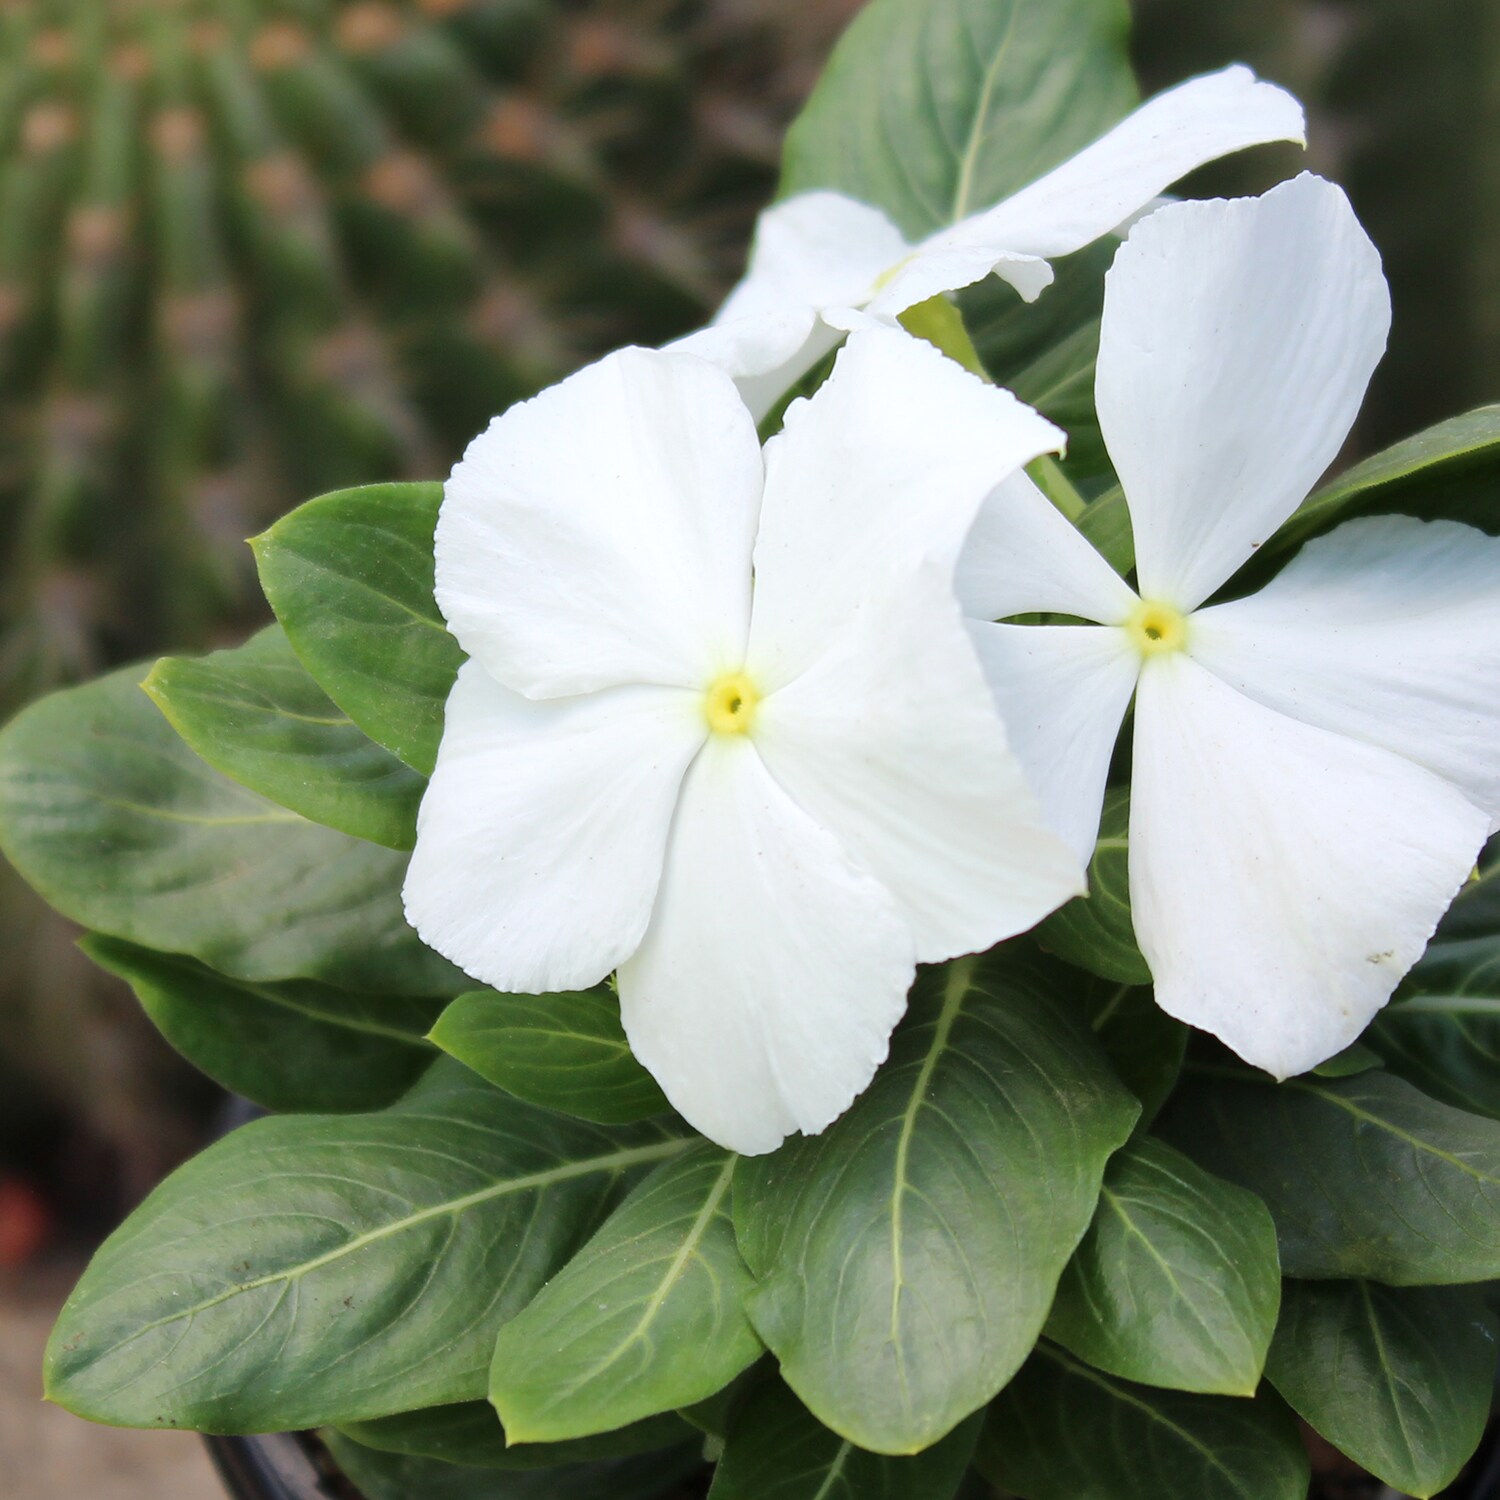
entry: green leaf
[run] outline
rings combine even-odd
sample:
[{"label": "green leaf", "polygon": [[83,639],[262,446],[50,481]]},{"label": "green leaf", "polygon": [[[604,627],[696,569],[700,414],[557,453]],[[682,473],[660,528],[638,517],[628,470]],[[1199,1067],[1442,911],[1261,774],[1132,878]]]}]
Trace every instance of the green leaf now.
[{"label": "green leaf", "polygon": [[426,780],[366,736],[336,707],[303,667],[279,626],[270,626],[241,647],[198,659],[168,658],[158,662],[142,686],[173,727],[200,757],[241,784],[305,817],[346,834],[397,849],[413,847],[417,809]]},{"label": "green leaf", "polygon": [[300,506],[252,542],[263,588],[297,655],[330,698],[370,737],[423,775],[431,774],[441,736],[445,700],[463,656],[434,603],[433,537],[442,493],[440,484],[380,484],[326,495]]},{"label": "green leaf", "polygon": [[1066,961],[1108,979],[1134,985],[1150,985],[1152,974],[1138,947],[1131,918],[1128,869],[1129,787],[1116,787],[1106,793],[1097,845],[1088,869],[1089,894],[1070,901],[1040,924],[1036,931],[1037,942]]},{"label": "green leaf", "polygon": [[1233,1395],[1254,1395],[1276,1324],[1281,1287],[1275,1228],[1267,1209],[1254,1195],[1211,1175],[1160,1141],[1138,1136],[1110,1160],[1093,1224],[1063,1275],[1046,1329],[1046,1335],[1095,1367],[1130,1380],[1182,1390]]},{"label": "green leaf", "polygon": [[1134,539],[1129,509],[1122,489],[1115,485],[1088,504],[1077,524],[1079,530],[1122,576],[1128,575],[1135,567]]},{"label": "green leaf", "polygon": [[848,29],[785,142],[782,195],[829,187],[883,209],[909,237],[919,237],[986,208],[1029,183],[1102,134],[1132,108],[1138,96],[1127,56],[1128,11],[1120,0],[871,0]]},{"label": "green leaf", "polygon": [[1481,879],[1470,884],[1451,909],[1432,943],[1402,984],[1397,1002],[1380,1012],[1364,1039],[1390,1069],[1431,1096],[1457,1108],[1500,1119],[1500,899],[1500,866],[1492,866]]},{"label": "green leaf", "polygon": [[966,1421],[941,1442],[912,1457],[891,1457],[864,1451],[820,1425],[784,1383],[771,1380],[752,1393],[736,1413],[709,1494],[709,1500],[953,1500],[972,1456],[979,1429],[979,1417]]},{"label": "green leaf", "polygon": [[192,1064],[227,1089],[274,1111],[334,1111],[375,1109],[390,1104],[412,1085],[437,1054],[424,1036],[443,1002],[429,998],[360,995],[309,981],[261,983],[229,979],[188,956],[161,953],[91,933],[79,945],[96,964],[129,984],[160,1033]]},{"label": "green leaf", "polygon": [[793,1389],[823,1423],[861,1447],[884,1453],[920,1452],[994,1395],[1025,1358],[1042,1326],[1060,1274],[1091,1220],[1106,1159],[1128,1136],[1139,1107],[1113,1077],[1096,1042],[1071,1016],[1051,967],[1001,957],[981,966],[971,959],[922,973],[888,1060],[866,1093],[826,1132],[741,1163],[736,1175],[734,1213],[740,1247],[758,1282],[750,1300],[751,1317]]},{"label": "green leaf", "polygon": [[551,1442],[603,1432],[710,1397],[759,1358],[763,1349],[743,1310],[751,1278],[736,1249],[727,1200],[737,1158],[704,1142],[660,1167],[635,1188],[594,1237],[525,1310],[501,1328],[495,1346],[489,1395],[513,1441]]},{"label": "green leaf", "polygon": [[1491,534],[1500,533],[1500,404],[1484,406],[1424,430],[1359,463],[1309,497],[1260,552],[1263,559],[1281,559],[1312,537],[1356,516],[1378,513],[1402,513],[1425,519],[1446,518],[1465,522]]},{"label": "green leaf", "polygon": [[1203,1166],[1254,1191],[1266,1202],[1276,1223],[1283,1270],[1292,1277],[1368,1278],[1396,1285],[1442,1284],[1500,1278],[1500,1123],[1435,1101],[1381,1068],[1334,1080],[1303,1076],[1278,1085],[1262,1075],[1229,1067],[1193,1067],[1163,1121],[1164,1133]]},{"label": "green leaf", "polygon": [[1076,985],[1091,1027],[1119,1078],[1141,1103],[1142,1111],[1136,1126],[1138,1133],[1149,1125],[1173,1090],[1180,1074],[1190,1029],[1159,1009],[1151,989],[1097,980]]},{"label": "green leaf", "polygon": [[1360,1041],[1355,1041],[1311,1070],[1317,1077],[1334,1078],[1350,1076],[1382,1065],[1382,1059],[1377,1053]]},{"label": "green leaf", "polygon": [[46,1358],[49,1397],[89,1419],[125,1426],[183,1426],[205,1431],[268,1431],[379,1417],[416,1407],[479,1399],[484,1393],[495,1334],[573,1254],[610,1209],[627,1174],[677,1154],[688,1144],[652,1126],[605,1129],[522,1105],[448,1059],[440,1059],[414,1090],[386,1111],[360,1116],[287,1116],[260,1120],[232,1133],[172,1174],[100,1249],[59,1318]]},{"label": "green leaf", "polygon": [[769,1356],[765,1355],[754,1365],[739,1374],[735,1379],[708,1398],[679,1409],[678,1415],[695,1428],[711,1437],[722,1440],[726,1437],[734,1413],[750,1392],[764,1380],[773,1363]]},{"label": "green leaf", "polygon": [[1264,1392],[1253,1400],[1163,1390],[1129,1383],[1092,1369],[1052,1345],[1044,1344],[992,1406],[979,1443],[978,1466],[993,1482],[1024,1500],[1259,1500],[1305,1500],[1310,1476],[1307,1456],[1289,1412],[1274,1395]]},{"label": "green leaf", "polygon": [[340,1423],[338,1430],[363,1446],[383,1451],[484,1468],[530,1470],[656,1451],[692,1440],[694,1431],[677,1415],[657,1416],[613,1432],[569,1442],[511,1445],[493,1407],[486,1401],[473,1401],[412,1411],[358,1423]]},{"label": "green leaf", "polygon": [[317,825],[212,771],[178,736],[139,688],[140,670],[130,668],[33,704],[0,733],[0,850],[43,897],[66,916],[87,928],[153,949],[188,954],[233,977],[257,981],[305,978],[386,994],[453,994],[470,985],[459,971],[421,944],[402,913],[400,893],[407,857]]},{"label": "green leaf", "polygon": [[471,1467],[423,1457],[382,1452],[365,1447],[336,1431],[324,1431],[320,1436],[363,1500],[675,1500],[678,1485],[704,1466],[700,1446],[693,1442],[661,1452],[531,1471]]},{"label": "green leaf", "polygon": [[478,991],[459,996],[446,1008],[431,1034],[432,1042],[498,1086],[530,1102],[602,1123],[623,1123],[665,1112],[671,1107],[653,1079],[631,1054],[614,997],[603,989],[532,996]]},{"label": "green leaf", "polygon": [[1496,1362],[1496,1327],[1480,1293],[1467,1288],[1391,1288],[1364,1281],[1287,1282],[1282,1318],[1268,1362],[1268,1378],[1299,1414],[1346,1455],[1403,1493],[1427,1498],[1450,1483],[1478,1445],[1488,1419]]}]

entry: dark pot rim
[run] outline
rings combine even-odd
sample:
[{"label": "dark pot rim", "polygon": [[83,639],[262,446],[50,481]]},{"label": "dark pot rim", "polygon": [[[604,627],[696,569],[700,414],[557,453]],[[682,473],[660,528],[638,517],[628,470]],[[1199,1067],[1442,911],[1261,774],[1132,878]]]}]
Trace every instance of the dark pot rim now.
[{"label": "dark pot rim", "polygon": [[252,1436],[203,1435],[202,1439],[226,1492],[234,1500],[364,1500],[324,1446],[311,1433],[287,1432]]}]

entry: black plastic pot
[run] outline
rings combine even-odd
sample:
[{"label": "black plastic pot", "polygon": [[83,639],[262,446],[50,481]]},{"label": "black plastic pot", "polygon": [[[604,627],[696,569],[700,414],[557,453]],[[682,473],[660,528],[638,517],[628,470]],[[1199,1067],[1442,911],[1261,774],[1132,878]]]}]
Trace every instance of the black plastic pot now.
[{"label": "black plastic pot", "polygon": [[298,1433],[280,1433],[253,1437],[205,1436],[204,1443],[231,1500],[363,1500],[358,1491],[340,1471],[325,1448],[309,1435]]}]

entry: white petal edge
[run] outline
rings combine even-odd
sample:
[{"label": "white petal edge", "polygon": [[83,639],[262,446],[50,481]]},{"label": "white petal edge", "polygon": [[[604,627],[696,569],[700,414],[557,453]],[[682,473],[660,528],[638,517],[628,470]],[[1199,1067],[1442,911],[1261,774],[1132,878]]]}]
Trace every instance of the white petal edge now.
[{"label": "white petal edge", "polygon": [[446,484],[435,537],[436,599],[456,639],[499,681],[530,697],[557,697],[633,682],[698,687],[742,658],[749,616],[751,549],[757,523],[763,470],[754,422],[726,373],[691,355],[628,349],[609,356],[501,416],[472,444]]},{"label": "white petal edge", "polygon": [[1305,144],[1305,121],[1300,104],[1284,90],[1256,79],[1250,69],[1238,65],[1182,83],[1146,102],[1098,140],[1010,198],[932,238],[923,247],[984,245],[1047,258],[1070,254],[1123,225],[1173,184],[1198,167],[1251,146],[1280,140]]},{"label": "white petal edge", "polygon": [[1458,523],[1388,516],[1355,520],[1310,543],[1258,594],[1200,611],[1192,619],[1194,658],[1243,693],[1287,715],[1392,751],[1455,784],[1500,827],[1500,540]]},{"label": "white petal edge", "polygon": [[971,622],[969,627],[987,679],[1005,723],[1009,741],[1039,799],[1045,819],[1084,866],[1093,857],[1111,757],[1140,671],[1140,657],[1120,629],[1094,626],[1026,626]]},{"label": "white petal edge", "polygon": [[915,936],[917,960],[930,963],[989,947],[1031,926],[1086,887],[1083,866],[1048,824],[1017,757],[1007,748],[1005,732],[945,575],[929,566],[883,600],[870,600],[797,679],[761,703],[753,730],[755,742],[777,782],[866,869],[894,894]]},{"label": "white petal edge", "polygon": [[681,776],[707,734],[698,696],[671,689],[626,687],[566,700],[528,701],[494,682],[478,663],[463,665],[449,697],[437,764],[419,810],[417,839],[402,891],[407,917],[425,942],[477,979],[505,991],[528,993],[584,988],[600,981],[638,947],[650,919]]},{"label": "white petal edge", "polygon": [[792,1131],[817,1134],[841,1114],[868,1083],[887,1053],[889,1034],[904,1011],[915,970],[911,938],[888,891],[852,863],[842,848],[779,788],[746,737],[726,736],[712,738],[685,778],[654,918],[639,951],[618,969],[621,1015],[632,1049],[688,1123],[721,1145],[752,1156],[773,1150]]},{"label": "white petal edge", "polygon": [[991,621],[1031,612],[1065,613],[1108,624],[1122,623],[1139,603],[1135,594],[1102,557],[1023,472],[1003,481],[986,499],[968,535],[957,566],[954,585],[965,613],[975,620]]},{"label": "white petal edge", "polygon": [[1131,508],[1140,593],[1188,609],[1198,605],[1236,570],[1306,496],[1343,444],[1386,343],[1391,306],[1378,255],[1339,187],[1305,174],[1259,198],[1172,204],[1135,226],[1107,276],[1095,400],[1104,437]]},{"label": "white petal edge", "polygon": [[897,228],[880,210],[831,190],[803,193],[773,205],[760,216],[745,277],[727,298],[713,321],[724,323],[798,307],[860,306],[868,301],[881,277],[901,264],[912,249]]},{"label": "white petal edge", "polygon": [[1447,782],[1389,752],[1298,722],[1248,699],[1181,653],[1149,662],[1138,686],[1130,827],[1130,884],[1134,929],[1154,977],[1157,1002],[1167,1013],[1217,1036],[1242,1058],[1280,1078],[1307,1071],[1357,1038],[1422,952],[1442,914],[1472,868],[1488,829],[1486,816]]},{"label": "white petal edge", "polygon": [[[879,288],[866,306],[871,315],[893,320],[905,310],[944,292],[958,291],[994,273],[1014,288],[1024,302],[1033,302],[1054,281],[1054,272],[1045,260],[987,245],[951,244],[920,248]],[[838,314],[830,314],[830,321],[838,322]]]},{"label": "white petal edge", "polygon": [[667,346],[668,351],[696,355],[723,370],[733,378],[741,398],[757,423],[764,419],[783,395],[842,339],[844,329],[824,321],[814,307],[793,308],[716,322]]},{"label": "white petal edge", "polygon": [[825,311],[862,307],[876,292],[878,281],[905,261],[911,248],[892,221],[877,209],[833,191],[813,191],[777,203],[760,215],[745,277],[729,294],[709,327],[668,346],[709,360],[733,376],[756,420],[762,420],[786,391],[840,341],[839,324],[821,319]]},{"label": "white petal edge", "polygon": [[750,649],[764,694],[790,681],[851,618],[930,560],[949,577],[981,503],[996,484],[1039,454],[1061,447],[1063,433],[1014,397],[976,378],[924,341],[894,331],[872,330],[852,334],[827,381],[811,399],[790,406],[784,427],[766,446],[766,485],[755,555],[755,596]]}]

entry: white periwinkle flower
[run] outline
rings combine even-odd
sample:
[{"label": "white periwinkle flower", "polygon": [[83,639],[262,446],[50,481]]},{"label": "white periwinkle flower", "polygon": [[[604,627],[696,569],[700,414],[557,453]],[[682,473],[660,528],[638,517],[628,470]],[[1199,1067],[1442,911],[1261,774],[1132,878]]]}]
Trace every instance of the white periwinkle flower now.
[{"label": "white periwinkle flower", "polygon": [[1259,143],[1304,140],[1303,110],[1289,94],[1238,66],[1187,82],[1149,101],[1083,151],[1004,201],[976,213],[960,198],[954,224],[912,245],[880,210],[833,191],[809,191],[774,206],[761,217],[746,277],[725,302],[711,326],[675,345],[706,357],[734,375],[748,404],[759,417],[849,330],[876,320],[893,324],[902,312],[943,292],[964,288],[995,272],[1030,302],[1054,279],[1046,259],[1075,252],[1126,222],[1178,179],[1209,161]]},{"label": "white periwinkle flower", "polygon": [[974,632],[1012,737],[1054,822],[1082,857],[1093,844],[1110,756],[1129,700],[1136,694],[1129,865],[1133,920],[1164,1010],[1219,1037],[1243,1058],[1282,1077],[1314,1067],[1357,1036],[1420,953],[1500,813],[1500,542],[1463,525],[1395,517],[1353,520],[1309,544],[1258,594],[1200,607],[1288,517],[1340,450],[1386,342],[1390,304],[1378,256],[1337,187],[1306,175],[1256,199],[1164,207],[1134,228],[1108,276],[1097,375],[1097,406],[1104,437],[1129,502],[1136,541],[1138,597],[1023,477],[1008,482],[985,509],[959,567],[958,585],[969,614],[988,621],[1042,609],[1114,627],[975,624]]},{"label": "white periwinkle flower", "polygon": [[917,964],[982,949],[1027,927],[1085,885],[1082,866],[1047,824],[1006,738],[953,593],[952,571],[979,507],[996,482],[1062,440],[1046,420],[911,337],[883,331],[857,335],[816,397],[795,405],[762,456],[753,421],[728,375],[690,354],[623,350],[506,413],[474,442],[448,482],[436,535],[437,601],[469,658],[450,693],[437,767],[422,805],[405,895],[408,915],[425,940],[481,980],[508,991],[576,990],[616,970],[623,1020],[634,1051],[693,1125],[730,1148],[764,1153],[793,1131],[819,1132],[845,1109],[884,1057]]}]

